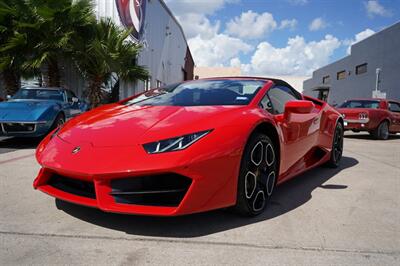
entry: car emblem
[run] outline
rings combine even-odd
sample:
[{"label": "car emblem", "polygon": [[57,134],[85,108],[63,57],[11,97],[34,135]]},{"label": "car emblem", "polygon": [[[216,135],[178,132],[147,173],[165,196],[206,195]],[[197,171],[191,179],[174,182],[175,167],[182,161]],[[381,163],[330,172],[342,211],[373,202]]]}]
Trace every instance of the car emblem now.
[{"label": "car emblem", "polygon": [[75,154],[79,152],[81,148],[78,146],[79,147],[75,147],[72,151],[72,154]]}]

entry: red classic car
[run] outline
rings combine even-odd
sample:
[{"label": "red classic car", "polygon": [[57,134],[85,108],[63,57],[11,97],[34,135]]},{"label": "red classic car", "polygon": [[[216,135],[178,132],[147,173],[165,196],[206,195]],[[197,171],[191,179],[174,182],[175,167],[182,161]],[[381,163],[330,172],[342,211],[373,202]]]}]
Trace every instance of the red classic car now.
[{"label": "red classic car", "polygon": [[344,102],[337,110],[344,116],[344,124],[345,130],[351,130],[355,132],[367,131],[377,139],[382,139],[384,140],[388,138],[390,133],[400,133],[400,102],[392,100],[380,99],[352,99]]}]

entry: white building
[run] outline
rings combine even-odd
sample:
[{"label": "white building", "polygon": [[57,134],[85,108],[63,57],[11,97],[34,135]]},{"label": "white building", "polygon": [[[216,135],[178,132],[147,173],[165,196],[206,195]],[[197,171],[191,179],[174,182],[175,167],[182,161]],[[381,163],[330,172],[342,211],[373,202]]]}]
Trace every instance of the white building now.
[{"label": "white building", "polygon": [[111,17],[116,23],[122,27],[133,27],[132,38],[143,45],[143,49],[138,60],[138,64],[147,67],[150,73],[151,77],[147,83],[139,82],[135,84],[122,83],[120,86],[120,98],[124,98],[142,91],[146,89],[176,82],[193,79],[193,73],[194,63],[182,28],[163,0],[94,0],[97,17]]},{"label": "white building", "polygon": [[400,100],[400,87],[399,83],[400,67],[400,22],[391,26],[351,46],[351,54],[333,63],[314,71],[312,78],[304,81],[304,93],[325,100],[332,104],[339,104],[349,98],[369,98],[377,96],[396,100]]},{"label": "white building", "polygon": [[[138,59],[138,65],[145,66],[149,71],[151,78],[146,82],[141,82],[130,83],[121,81],[119,95],[120,99],[136,94],[150,88],[157,87],[167,84],[193,79],[194,62],[190,51],[182,28],[163,0],[94,0],[95,9],[97,18],[106,17],[110,17],[118,26],[133,28],[132,36],[132,41],[142,44],[143,48]],[[86,88],[85,81],[75,68],[71,62],[63,62],[61,74],[62,84],[66,87],[76,92],[77,95],[81,96]],[[0,98],[4,93],[0,81]]]}]

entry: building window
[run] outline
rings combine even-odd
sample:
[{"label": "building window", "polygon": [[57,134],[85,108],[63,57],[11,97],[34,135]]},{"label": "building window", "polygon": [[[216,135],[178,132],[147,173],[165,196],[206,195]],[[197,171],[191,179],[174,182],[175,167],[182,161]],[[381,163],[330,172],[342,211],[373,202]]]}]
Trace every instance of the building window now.
[{"label": "building window", "polygon": [[328,75],[329,76],[324,76],[322,81],[324,85],[325,84],[329,84],[330,82],[330,76]]},{"label": "building window", "polygon": [[145,91],[147,91],[151,89],[151,77],[149,77],[145,82]]},{"label": "building window", "polygon": [[366,63],[364,64],[363,64],[356,66],[356,75],[359,75],[367,72],[367,63]]},{"label": "building window", "polygon": [[346,75],[346,71],[344,70],[337,73],[337,80],[340,80],[345,79]]}]

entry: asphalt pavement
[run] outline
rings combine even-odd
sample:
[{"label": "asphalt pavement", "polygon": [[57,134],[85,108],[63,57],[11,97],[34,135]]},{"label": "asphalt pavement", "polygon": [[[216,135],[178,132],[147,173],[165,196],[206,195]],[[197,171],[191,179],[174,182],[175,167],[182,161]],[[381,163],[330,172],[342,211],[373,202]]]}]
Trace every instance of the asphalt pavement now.
[{"label": "asphalt pavement", "polygon": [[174,218],[145,217],[105,213],[95,209],[83,207],[56,200],[32,188],[32,183],[39,169],[34,157],[34,149],[40,140],[30,140],[7,138],[0,138],[0,265],[11,265],[42,264],[49,265],[69,264],[102,265],[142,265],[146,264],[175,265],[187,264],[204,265],[226,264],[233,265],[400,265],[400,135],[395,136],[387,141],[377,141],[364,134],[346,134],[344,157],[340,168],[334,169],[320,167],[310,171],[277,188],[271,203],[263,214],[254,218],[243,218],[222,210]]}]

